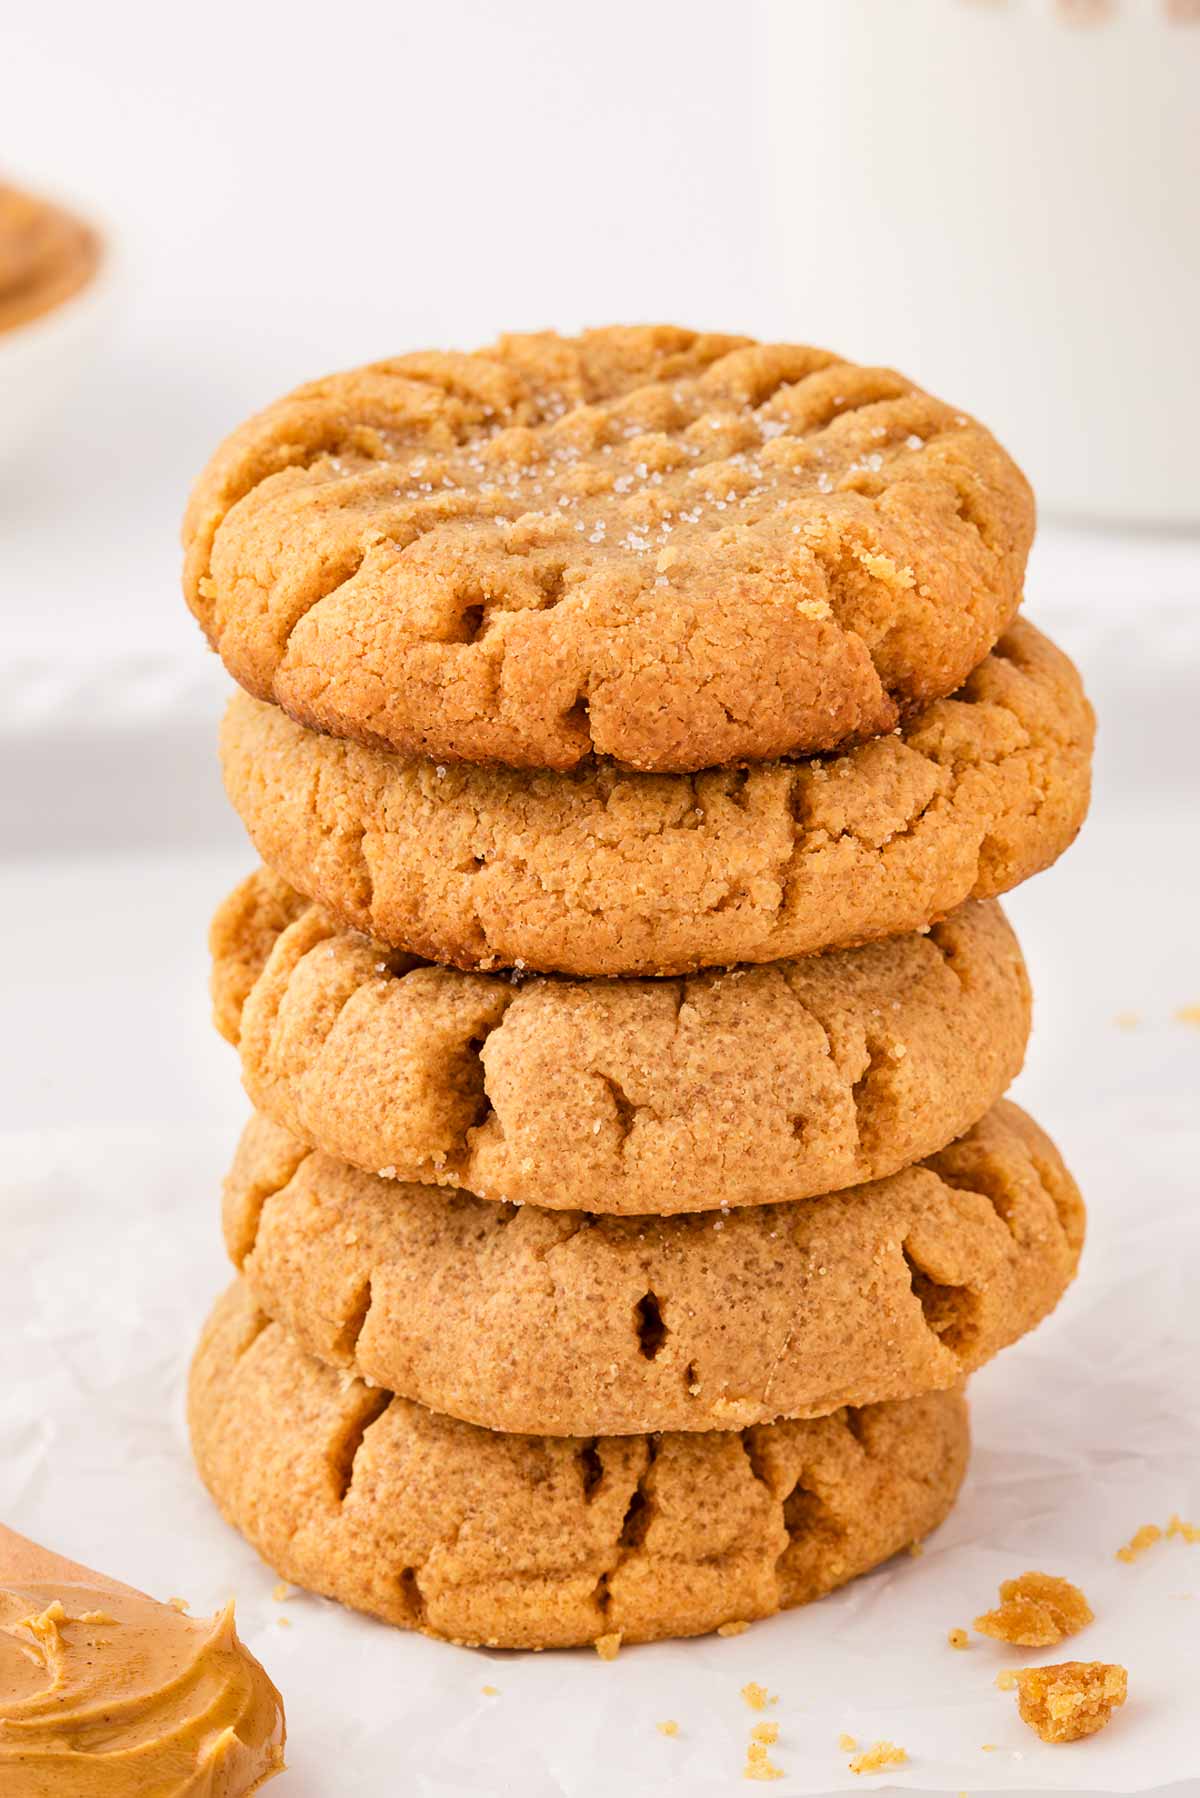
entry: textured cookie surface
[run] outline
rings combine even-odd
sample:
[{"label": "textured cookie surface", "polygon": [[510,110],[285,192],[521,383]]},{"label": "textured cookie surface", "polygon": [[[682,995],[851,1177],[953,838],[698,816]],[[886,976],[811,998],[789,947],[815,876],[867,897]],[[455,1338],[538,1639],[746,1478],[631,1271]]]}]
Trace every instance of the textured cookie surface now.
[{"label": "textured cookie surface", "polygon": [[1021,473],[986,430],[889,370],[859,367],[812,348],[656,328],[613,328],[566,340],[552,334],[506,338],[485,352],[410,355],[307,385],[249,421],[224,444],[196,486],[185,523],[187,599],[232,674],[252,693],[335,735],[440,758],[566,769],[594,752],[649,770],[688,770],[826,749],[891,728],[899,715],[957,687],[1015,614],[1033,527],[1033,499]]},{"label": "textured cookie surface", "polygon": [[1071,662],[1031,625],[1019,620],[953,698],[938,700],[900,730],[835,757],[690,776],[633,774],[599,762],[562,775],[448,765],[397,757],[303,729],[277,708],[235,694],[222,729],[226,788],[260,854],[281,876],[353,927],[401,949],[467,967],[521,966],[584,975],[684,972],[695,968],[798,956],[922,928],[968,899],[1001,894],[1050,863],[1072,840],[1087,812],[1093,720]]},{"label": "textured cookie surface", "polygon": [[965,1403],[958,1391],[738,1432],[550,1439],[480,1430],[391,1395],[309,1357],[236,1286],[215,1308],[193,1363],[189,1407],[193,1447],[202,1476],[223,1513],[285,1578],[397,1624],[471,1644],[523,1647],[577,1645],[617,1635],[628,1641],[699,1634],[815,1599],[924,1536],[946,1517],[965,1472],[968,1442]]},{"label": "textured cookie surface", "polygon": [[1016,939],[994,901],[965,906],[931,931],[802,960],[666,980],[510,979],[409,962],[345,929],[263,869],[231,894],[213,921],[214,991],[218,1024],[240,1047],[245,1087],[257,1107],[306,1142],[368,1171],[460,1185],[481,1196],[606,1213],[668,1213],[807,1197],[892,1172],[959,1137],[1007,1087],[1021,1066],[1029,1025],[1029,988]]},{"label": "textured cookie surface", "polygon": [[628,1218],[495,1205],[464,1192],[380,1180],[302,1146],[262,1117],[249,1124],[225,1187],[226,1244],[261,1308],[318,1357],[434,1408],[493,1429],[562,1435],[732,1428],[950,1388],[1050,1312],[1074,1274],[1083,1238],[1083,1203],[1055,1148],[1025,1114],[1004,1102],[960,1141],[925,1163],[859,1188],[803,1202],[748,1208],[725,1217]]}]

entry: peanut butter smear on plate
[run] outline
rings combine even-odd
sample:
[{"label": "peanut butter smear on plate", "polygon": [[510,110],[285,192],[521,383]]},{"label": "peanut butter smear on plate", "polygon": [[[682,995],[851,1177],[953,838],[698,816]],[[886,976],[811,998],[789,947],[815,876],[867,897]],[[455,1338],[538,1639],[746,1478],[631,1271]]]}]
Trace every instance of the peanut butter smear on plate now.
[{"label": "peanut butter smear on plate", "polygon": [[135,1592],[62,1582],[0,1587],[0,1787],[7,1798],[236,1798],[255,1791],[283,1767],[284,1720],[281,1698],[265,1672],[236,1637],[232,1602],[211,1619],[195,1619]]}]

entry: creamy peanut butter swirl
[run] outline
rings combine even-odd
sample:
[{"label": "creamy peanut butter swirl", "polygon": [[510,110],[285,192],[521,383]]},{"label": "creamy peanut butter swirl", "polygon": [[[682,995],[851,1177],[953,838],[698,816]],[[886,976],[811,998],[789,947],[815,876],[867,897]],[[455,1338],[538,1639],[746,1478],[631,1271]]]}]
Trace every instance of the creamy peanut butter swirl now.
[{"label": "creamy peanut butter swirl", "polygon": [[236,1636],[232,1602],[210,1620],[196,1619],[136,1593],[65,1584],[0,1586],[0,1788],[7,1798],[225,1798],[252,1793],[283,1766],[284,1719],[279,1693]]}]

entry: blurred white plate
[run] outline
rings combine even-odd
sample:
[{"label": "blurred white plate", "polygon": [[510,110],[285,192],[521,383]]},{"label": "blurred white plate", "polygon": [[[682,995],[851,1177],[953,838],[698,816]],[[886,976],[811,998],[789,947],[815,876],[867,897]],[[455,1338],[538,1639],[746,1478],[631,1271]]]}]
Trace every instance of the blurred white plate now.
[{"label": "blurred white plate", "polygon": [[102,239],[101,259],[93,275],[77,293],[32,319],[0,333],[0,467],[19,459],[32,440],[46,436],[90,361],[98,354],[112,314],[116,282],[113,240],[103,221],[96,221],[90,208],[60,201],[57,195],[47,197],[90,223]]}]

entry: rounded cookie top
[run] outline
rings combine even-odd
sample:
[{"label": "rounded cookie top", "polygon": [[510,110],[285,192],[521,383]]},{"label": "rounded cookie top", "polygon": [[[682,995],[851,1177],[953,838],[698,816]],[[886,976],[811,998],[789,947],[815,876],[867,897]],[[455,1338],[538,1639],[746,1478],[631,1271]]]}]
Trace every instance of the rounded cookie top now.
[{"label": "rounded cookie top", "polygon": [[697,968],[798,956],[923,928],[966,900],[1000,894],[1052,862],[1074,838],[1088,805],[1093,719],[1077,673],[1067,657],[1029,623],[1018,619],[955,696],[936,701],[900,729],[839,756],[694,775],[640,775],[600,761],[563,774],[451,765],[395,756],[302,729],[277,708],[235,693],[221,729],[226,789],[262,858],[292,885],[359,931],[432,960],[485,968],[510,966],[586,975],[673,974]]},{"label": "rounded cookie top", "polygon": [[645,327],[504,338],[484,352],[407,355],[302,387],[241,426],[218,451],[194,490],[184,524],[187,600],[231,673],[249,691],[311,726],[366,743],[440,758],[563,770],[596,753],[651,771],[685,771],[829,749],[876,733],[960,684],[1016,613],[1033,526],[1033,499],[1022,474],[985,429],[890,370],[857,366],[808,347]]},{"label": "rounded cookie top", "polygon": [[1029,1029],[1029,986],[1017,941],[995,902],[969,904],[929,931],[821,956],[664,980],[582,980],[540,976],[509,978],[417,963],[347,930],[266,870],[259,870],[226,899],[212,923],[213,987],[218,1026],[239,1047],[245,1088],[257,1107],[304,1141],[371,1173],[462,1186],[483,1197],[605,1213],[674,1213],[810,1197],[892,1172],[940,1148],[977,1121],[1020,1070]]},{"label": "rounded cookie top", "polygon": [[318,1358],[434,1408],[488,1428],[556,1435],[728,1429],[950,1388],[1041,1321],[1056,1304],[1075,1272],[1085,1227],[1082,1201],[1052,1142],[1016,1107],[1002,1103],[959,1142],[926,1162],[858,1188],[802,1202],[762,1205],[722,1215],[626,1218],[498,1205],[464,1192],[381,1180],[305,1147],[260,1116],[246,1130],[224,1190],[226,1248],[261,1308]]},{"label": "rounded cookie top", "polygon": [[215,1307],[194,1359],[189,1394],[189,1422],[199,1471],[221,1510],[284,1578],[396,1624],[471,1645],[525,1648],[633,1642],[704,1633],[815,1599],[924,1537],[946,1517],[965,1473],[968,1439],[965,1403],[958,1390],[837,1413],[821,1420],[694,1435],[552,1438],[480,1430],[364,1383],[309,1357],[236,1286]]}]

